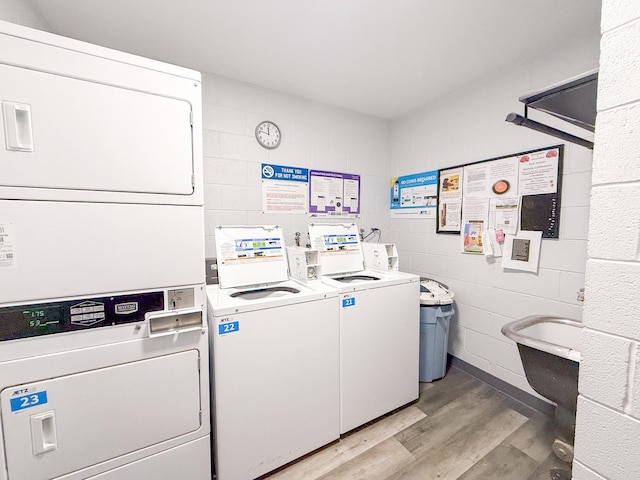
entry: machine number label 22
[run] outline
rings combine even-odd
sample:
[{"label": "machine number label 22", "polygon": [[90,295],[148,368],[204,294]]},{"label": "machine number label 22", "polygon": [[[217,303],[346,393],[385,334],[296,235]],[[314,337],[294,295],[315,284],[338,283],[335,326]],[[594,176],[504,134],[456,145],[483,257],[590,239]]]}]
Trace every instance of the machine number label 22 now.
[{"label": "machine number label 22", "polygon": [[342,301],[342,307],[344,308],[348,307],[355,306],[356,299],[354,297],[350,297],[348,298],[343,298]]},{"label": "machine number label 22", "polygon": [[37,392],[10,399],[11,411],[18,411],[44,404],[48,403],[47,395],[47,391],[41,391]]},{"label": "machine number label 22", "polygon": [[219,335],[222,335],[232,333],[239,331],[239,321],[235,321],[233,322],[222,323],[218,325],[218,329]]}]

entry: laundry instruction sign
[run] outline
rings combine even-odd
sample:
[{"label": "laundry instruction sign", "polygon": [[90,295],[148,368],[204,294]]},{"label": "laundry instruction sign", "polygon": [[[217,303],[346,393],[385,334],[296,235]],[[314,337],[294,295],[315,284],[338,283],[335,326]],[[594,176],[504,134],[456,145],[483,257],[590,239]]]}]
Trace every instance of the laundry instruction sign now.
[{"label": "laundry instruction sign", "polygon": [[309,189],[310,195],[309,212],[313,217],[346,216],[357,217],[360,213],[360,175],[346,173],[312,170],[310,172]]},{"label": "laundry instruction sign", "polygon": [[294,213],[307,213],[308,199],[308,191],[309,173],[308,169],[298,167],[277,165],[263,163],[261,167],[262,189],[262,207],[263,213],[285,213],[289,214]]},{"label": "laundry instruction sign", "polygon": [[430,171],[420,173],[392,178],[390,182],[390,214],[391,218],[403,217],[406,218],[436,218],[438,171]]}]

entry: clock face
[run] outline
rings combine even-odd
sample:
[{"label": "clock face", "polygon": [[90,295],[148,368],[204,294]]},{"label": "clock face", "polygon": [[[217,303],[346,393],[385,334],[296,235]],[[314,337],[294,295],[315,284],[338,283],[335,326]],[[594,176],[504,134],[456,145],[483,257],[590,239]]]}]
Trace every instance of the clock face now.
[{"label": "clock face", "polygon": [[280,143],[281,137],[280,131],[277,125],[269,121],[265,121],[257,125],[255,132],[256,138],[260,144],[264,147],[269,149],[273,149],[277,147]]}]

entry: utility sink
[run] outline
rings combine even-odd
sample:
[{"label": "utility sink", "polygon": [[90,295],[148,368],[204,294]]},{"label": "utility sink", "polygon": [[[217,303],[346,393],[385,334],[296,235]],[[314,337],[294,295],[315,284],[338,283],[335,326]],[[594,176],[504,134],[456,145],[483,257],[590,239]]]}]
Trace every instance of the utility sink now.
[{"label": "utility sink", "polygon": [[503,334],[517,343],[527,379],[533,389],[541,395],[556,403],[574,410],[576,409],[579,363],[581,358],[580,347],[580,338],[583,325],[579,322],[571,319],[549,316],[529,316],[517,321],[504,325],[502,329]]},{"label": "utility sink", "polygon": [[[555,454],[562,460],[569,463],[573,461],[573,447],[577,398],[578,394],[578,376],[581,357],[580,340],[583,323],[571,319],[551,316],[531,316],[503,325],[502,334],[516,342],[520,355],[527,380],[533,389],[544,397],[557,404],[555,416],[557,435],[552,447]],[[570,478],[570,466],[565,469],[551,470],[551,478],[557,480]]]}]

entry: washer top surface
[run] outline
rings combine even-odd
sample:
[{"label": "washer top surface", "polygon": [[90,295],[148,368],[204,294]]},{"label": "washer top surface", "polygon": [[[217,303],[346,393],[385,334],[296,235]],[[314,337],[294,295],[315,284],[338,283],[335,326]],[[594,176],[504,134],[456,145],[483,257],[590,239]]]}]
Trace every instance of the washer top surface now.
[{"label": "washer top surface", "polygon": [[207,295],[209,307],[214,316],[246,312],[305,302],[320,300],[333,297],[337,297],[338,293],[337,289],[323,282],[313,282],[305,285],[293,280],[232,288],[223,288],[219,285],[207,285]]},{"label": "washer top surface", "polygon": [[353,224],[309,224],[309,234],[312,247],[318,250],[320,264],[322,271],[322,281],[338,290],[342,293],[352,291],[375,288],[410,282],[419,282],[419,276],[396,271],[377,271],[364,268],[364,262],[357,225]]},{"label": "washer top surface", "polygon": [[418,283],[421,278],[417,275],[396,271],[388,271],[360,270],[362,271],[323,275],[321,278],[324,283],[338,290],[342,293],[361,290],[379,288],[413,282]]}]

